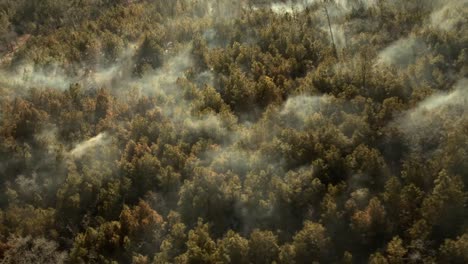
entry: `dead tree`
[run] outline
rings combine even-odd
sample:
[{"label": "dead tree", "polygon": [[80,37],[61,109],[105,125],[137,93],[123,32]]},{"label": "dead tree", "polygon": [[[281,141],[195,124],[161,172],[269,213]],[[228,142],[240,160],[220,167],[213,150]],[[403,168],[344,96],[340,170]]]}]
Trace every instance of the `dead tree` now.
[{"label": "dead tree", "polygon": [[336,59],[338,59],[338,56],[335,42],[332,29],[331,24],[330,18],[327,6],[327,3],[332,2],[329,0],[324,0],[323,7],[324,5],[324,10],[326,15],[329,29],[331,41],[332,45],[333,53]]}]

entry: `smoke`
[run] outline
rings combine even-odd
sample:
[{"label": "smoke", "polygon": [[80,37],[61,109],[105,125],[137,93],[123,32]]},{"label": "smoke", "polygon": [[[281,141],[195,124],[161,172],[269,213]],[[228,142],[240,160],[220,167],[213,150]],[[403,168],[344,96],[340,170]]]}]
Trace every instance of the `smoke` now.
[{"label": "smoke", "polygon": [[418,114],[424,112],[428,112],[435,111],[442,108],[452,105],[461,105],[465,106],[466,101],[468,97],[467,96],[468,94],[466,88],[467,81],[465,79],[464,81],[460,81],[455,90],[449,93],[445,93],[433,96],[421,103],[420,105],[413,114]]},{"label": "smoke", "polygon": [[73,80],[68,77],[66,73],[60,65],[53,65],[46,68],[48,69],[37,69],[31,64],[26,64],[18,67],[15,71],[11,72],[1,72],[1,76],[2,75],[8,78],[1,78],[0,81],[4,86],[9,87],[25,89],[32,88],[52,88],[56,89],[65,90]]},{"label": "smoke", "polygon": [[320,102],[323,98],[316,96],[311,97],[307,96],[294,96],[296,97],[289,98],[286,102],[281,112],[282,115],[288,115],[292,114],[297,115],[303,117],[307,116],[317,111],[319,107]]},{"label": "smoke", "polygon": [[36,141],[40,143],[41,145],[46,146],[47,152],[47,154],[53,154],[59,152],[61,147],[61,143],[58,140],[58,133],[59,131],[57,126],[53,125],[46,125],[44,129],[43,129],[38,133],[34,136]]},{"label": "smoke", "polygon": [[185,125],[188,128],[192,130],[204,132],[208,133],[209,132],[217,134],[219,133],[224,134],[225,130],[224,126],[221,121],[217,116],[213,115],[206,115],[199,119],[190,119],[186,120]]},{"label": "smoke", "polygon": [[287,125],[296,128],[303,128],[307,122],[313,115],[314,113],[318,113],[323,105],[329,102],[329,96],[296,96],[288,99],[284,105],[280,113],[281,116]]},{"label": "smoke", "polygon": [[347,47],[347,40],[346,38],[344,26],[342,26],[334,24],[334,25],[331,26],[336,47],[339,49],[342,49]]},{"label": "smoke", "polygon": [[[140,80],[133,80],[131,83],[132,86],[140,87],[142,92],[148,95],[158,97],[161,103],[157,106],[162,110],[162,114],[178,125],[179,129],[190,131],[196,134],[204,134],[217,135],[216,138],[227,133],[224,124],[219,117],[209,113],[201,115],[194,115],[196,102],[191,98],[184,96],[185,91],[183,85],[185,75],[193,66],[193,60],[190,53],[192,48],[189,44],[189,46],[183,47],[181,51],[174,55],[168,58],[166,62],[159,68],[154,71],[147,74]],[[202,83],[206,81],[210,82],[212,77],[208,72],[204,72],[195,76],[195,79]],[[182,83],[178,84],[179,79]]]},{"label": "smoke", "polygon": [[22,196],[29,195],[36,195],[40,193],[40,188],[37,184],[37,173],[34,172],[31,177],[27,177],[24,175],[20,175],[16,178],[15,182],[18,186],[18,189],[22,192],[21,194]]},{"label": "smoke", "polygon": [[450,92],[440,92],[427,98],[418,104],[415,108],[408,111],[401,117],[396,119],[393,125],[399,128],[404,134],[409,144],[416,150],[425,147],[431,146],[435,149],[439,148],[439,144],[444,137],[443,135],[447,133],[464,122],[466,122],[466,114],[468,111],[468,79],[465,78],[457,82],[454,87]]},{"label": "smoke", "polygon": [[290,0],[288,1],[277,2],[270,4],[270,9],[275,13],[281,15],[287,14],[298,13],[302,12],[307,8],[316,5],[325,5],[327,8],[330,16],[334,18],[342,17],[347,14],[354,10],[359,9],[367,9],[371,7],[376,5],[376,0],[340,0],[330,1],[326,3],[321,0],[304,0],[292,1]]},{"label": "smoke", "polygon": [[86,154],[89,150],[101,147],[107,145],[111,142],[109,135],[107,133],[103,132],[94,137],[87,140],[83,142],[78,144],[69,152],[71,156],[75,158],[79,158]]},{"label": "smoke", "polygon": [[142,80],[136,80],[137,85],[141,85],[143,91],[150,95],[159,94],[167,95],[178,91],[173,88],[177,80],[177,79],[183,77],[185,72],[193,66],[193,61],[190,55],[191,46],[184,47],[180,52],[170,57],[165,61],[161,67],[150,73],[144,76]]},{"label": "smoke", "polygon": [[425,52],[426,46],[424,42],[417,37],[411,36],[412,37],[405,38],[398,40],[383,50],[378,54],[378,64],[387,64],[401,67],[403,68],[415,62],[415,61],[421,54]]},{"label": "smoke", "polygon": [[448,0],[444,1],[439,1],[439,8],[435,9],[431,15],[430,19],[432,26],[441,30],[449,31],[458,25],[462,26],[468,24],[468,1],[464,0]]},{"label": "smoke", "polygon": [[461,107],[466,110],[468,109],[468,79],[462,79],[455,84],[453,89],[451,92],[439,93],[431,96],[420,103],[416,108],[412,110],[407,114],[407,118],[411,119],[413,121],[412,124],[414,124],[414,121],[423,120],[438,112],[443,111],[449,110],[450,113],[450,107],[455,106]]},{"label": "smoke", "polygon": [[[372,0],[341,0],[337,1],[332,1],[324,3],[323,1],[315,1],[317,8],[313,14],[319,19],[319,27],[326,35],[330,35],[330,26],[333,36],[334,43],[338,51],[350,48],[353,46],[362,46],[362,41],[362,35],[368,32],[373,32],[377,30],[376,25],[371,23],[361,17],[364,16],[367,11],[376,6],[376,1]],[[331,42],[331,36],[327,39]],[[365,41],[369,41],[366,37]],[[352,43],[354,42],[361,42],[361,43]]]},{"label": "smoke", "polygon": [[[219,173],[232,172],[244,179],[255,180],[257,175],[249,175],[263,170],[264,181],[251,184],[260,190],[241,190],[247,192],[258,193],[261,198],[265,200],[261,205],[251,205],[251,209],[257,206],[258,210],[249,210],[246,206],[248,198],[239,199],[237,206],[241,208],[239,213],[247,224],[255,217],[251,212],[259,212],[258,218],[274,218],[274,197],[269,192],[267,184],[275,175],[270,175],[272,171],[281,176],[289,168],[286,159],[295,160],[296,144],[306,142],[322,148],[327,144],[342,147],[345,135],[350,138],[355,134],[365,135],[367,120],[351,113],[346,113],[346,105],[338,104],[333,96],[327,95],[318,96],[300,95],[290,97],[281,105],[271,106],[262,118],[254,123],[238,122],[230,112],[217,114],[211,110],[203,111],[199,109],[202,100],[201,87],[205,84],[215,85],[215,76],[212,71],[194,72],[195,65],[190,43],[166,51],[161,67],[148,71],[140,78],[131,77],[137,47],[129,46],[118,61],[110,67],[97,67],[97,70],[84,70],[72,76],[61,65],[55,65],[45,69],[37,69],[31,65],[26,65],[19,68],[16,73],[2,80],[9,86],[18,87],[45,87],[65,90],[74,82],[87,83],[86,87],[111,85],[112,88],[137,87],[146,95],[154,99],[163,116],[168,119],[178,136],[182,136],[181,143],[190,142],[183,148],[202,149],[191,157],[194,161],[194,166],[208,166]],[[435,94],[423,101],[394,123],[408,135],[413,135],[417,132],[429,133],[429,131],[440,128],[438,117],[448,115],[452,120],[466,113],[468,95],[466,78],[458,83],[452,92]],[[422,39],[415,36],[410,36],[396,41],[381,51],[378,56],[378,63],[406,67],[415,61],[427,48]],[[375,1],[340,1],[327,7],[332,19],[332,29],[337,48],[346,47],[346,33],[350,31],[356,34],[360,33],[358,29],[346,30],[350,27],[357,27],[367,22],[354,19],[349,25],[342,21],[349,12],[358,7],[368,8],[375,5]],[[111,137],[106,131],[73,146],[68,155],[72,158],[77,159],[111,144]],[[270,9],[277,14],[283,14],[301,12],[318,1],[307,0],[292,2],[271,4]],[[358,204],[365,205],[370,196],[368,189],[359,189],[367,180],[366,176],[358,175],[348,181],[350,188],[356,191],[351,194]],[[460,16],[454,16],[453,22],[447,18],[447,5],[431,14],[431,19],[444,29],[453,28],[461,20]],[[36,134],[37,140],[50,143],[49,152],[56,152],[60,144],[57,140],[57,128]],[[20,175],[15,183],[26,192],[34,192],[37,175],[33,173],[31,179]],[[304,152],[304,163],[310,163],[320,150],[301,149],[297,152]],[[316,13],[322,19],[318,27],[328,33],[328,26],[323,10],[319,9]],[[215,42],[216,31],[208,28],[204,37],[211,43]],[[313,136],[325,134],[332,143],[322,144]],[[208,146],[191,146],[190,143],[201,141]],[[352,59],[345,70],[354,71]],[[326,126],[314,120],[326,120]],[[448,24],[443,25],[436,19],[441,19]],[[215,9],[212,5],[210,13],[214,15]],[[308,168],[312,170],[310,165],[299,164]],[[246,193],[245,197],[256,196]],[[336,66],[345,68],[343,63]],[[219,44],[208,45],[213,48]],[[327,131],[318,130],[326,127]],[[193,84],[186,79],[194,80]],[[228,12],[228,8],[220,13]]]},{"label": "smoke", "polygon": [[20,237],[13,235],[8,240],[8,245],[2,254],[2,258],[1,263],[51,263],[62,264],[67,262],[68,258],[68,254],[59,250],[59,245],[54,241],[48,240],[42,237],[34,238],[30,236],[24,237]]},{"label": "smoke", "polygon": [[88,74],[88,79],[91,79],[95,84],[99,86],[103,86],[113,84],[114,80],[118,82],[130,78],[131,71],[131,67],[134,63],[134,57],[138,49],[138,44],[132,43],[126,47],[114,62],[113,62],[111,67],[104,67],[100,66],[95,72],[91,71]]},{"label": "smoke", "polygon": [[133,58],[137,50],[137,44],[132,43],[127,46],[118,57],[114,63],[109,67],[98,65],[93,67],[80,65],[65,65],[57,63],[42,67],[38,67],[32,63],[22,63],[9,71],[0,70],[0,85],[15,90],[26,90],[30,88],[48,88],[60,90],[65,90],[69,88],[70,84],[79,83],[86,87],[99,87],[111,85],[115,81],[123,81],[129,78],[131,66],[133,65]]},{"label": "smoke", "polygon": [[232,129],[226,128],[226,124],[222,122],[214,116],[209,116],[203,119],[197,119],[193,117],[187,120],[185,129],[193,132],[202,131],[210,134],[212,138],[216,138],[221,139],[220,144],[206,149],[206,151],[198,156],[200,158],[191,166],[208,166],[220,173],[226,173],[231,171],[244,178],[249,171],[269,171],[284,172],[286,168],[285,160],[281,156],[276,153],[263,152],[258,149],[270,145],[278,140],[279,133],[285,128],[303,129],[316,112],[320,116],[323,106],[330,103],[329,96],[312,96],[300,95],[289,98],[282,106],[271,109],[271,114],[279,119],[275,121],[269,120],[269,115],[254,123],[239,123]]},{"label": "smoke", "polygon": [[[433,31],[434,29],[443,31],[450,32],[467,24],[468,10],[468,1],[464,0],[450,0],[446,1],[432,0],[431,1],[409,2],[402,3],[398,2],[393,3],[391,8],[397,10],[403,9],[406,12],[418,12],[426,15],[423,19],[424,23],[411,29],[411,33],[405,37],[402,37],[381,50],[378,55],[375,66],[384,65],[388,65],[397,67],[401,69],[407,69],[408,66],[416,65],[416,74],[413,73],[410,77],[414,85],[418,85],[422,81],[433,84],[440,84],[434,76],[441,68],[435,63],[427,63],[435,56],[434,50],[447,48],[452,44],[439,42],[442,46],[432,44],[427,38],[427,33]],[[451,80],[456,80],[457,76]]]},{"label": "smoke", "polygon": [[271,3],[270,8],[274,13],[281,15],[286,14],[298,13],[303,11],[309,6],[319,1],[315,0],[305,0],[303,1],[293,1]]},{"label": "smoke", "polygon": [[[224,136],[222,143],[213,148],[209,148],[201,156],[197,163],[201,165],[209,166],[218,172],[223,173],[231,171],[244,178],[249,171],[268,171],[285,172],[288,166],[286,161],[279,152],[280,150],[269,152],[260,151],[259,149],[271,147],[280,142],[281,132],[285,129],[292,129],[301,130],[306,128],[316,129],[320,128],[313,125],[314,121],[323,119],[322,115],[327,115],[326,111],[329,107],[337,109],[339,108],[333,105],[329,95],[317,96],[298,95],[290,98],[281,106],[270,109],[271,113],[255,123],[240,123],[232,130],[224,128],[222,124],[210,118],[210,122],[204,121],[198,124],[205,128],[207,124],[210,124],[210,133],[214,134],[218,131],[222,131]],[[198,129],[198,126],[192,126],[188,128]]]}]

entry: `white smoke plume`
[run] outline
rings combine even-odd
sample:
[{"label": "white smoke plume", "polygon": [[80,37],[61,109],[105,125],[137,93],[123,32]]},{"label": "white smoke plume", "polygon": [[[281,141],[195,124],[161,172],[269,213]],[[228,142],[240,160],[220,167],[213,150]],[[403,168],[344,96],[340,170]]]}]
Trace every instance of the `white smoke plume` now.
[{"label": "white smoke plume", "polygon": [[[44,67],[37,67],[30,63],[24,63],[16,67],[11,71],[4,71],[0,70],[0,85],[12,88],[16,90],[20,89],[25,90],[31,88],[49,88],[61,90],[67,90],[72,83],[81,83],[86,86],[91,85],[96,87],[100,87],[110,85],[113,80],[124,80],[129,78],[128,73],[129,65],[132,65],[132,59],[135,54],[137,45],[131,43],[120,55],[116,62],[110,67],[100,65],[96,66],[94,70],[88,69],[75,65],[66,67],[58,63]],[[70,72],[72,68],[80,69],[75,72]]]},{"label": "white smoke plume", "polygon": [[301,12],[303,11],[309,6],[319,1],[315,0],[305,0],[303,1],[294,1],[280,2],[272,3],[270,7],[273,12],[281,15],[289,13],[289,14],[297,12]]},{"label": "white smoke plume", "polygon": [[328,1],[328,2],[321,0],[304,0],[294,1],[288,0],[290,1],[284,1],[272,3],[269,8],[275,13],[281,15],[286,14],[299,13],[304,11],[305,9],[314,5],[321,5],[325,4],[328,10],[330,15],[335,18],[343,16],[350,12],[354,9],[361,8],[369,8],[376,5],[376,0],[342,0]]},{"label": "white smoke plume", "polygon": [[185,126],[189,128],[190,130],[202,132],[206,133],[225,134],[226,130],[223,123],[222,122],[217,116],[213,115],[207,115],[199,119],[195,119],[195,118],[188,119],[184,122]]},{"label": "white smoke plume", "polygon": [[321,107],[325,104],[329,102],[329,96],[296,96],[288,99],[284,105],[282,110],[280,111],[281,116],[290,118],[292,117],[298,121],[302,126],[310,116],[320,111]]},{"label": "white smoke plume", "polygon": [[462,125],[466,120],[468,109],[468,79],[463,79],[456,83],[452,91],[444,93],[439,93],[431,96],[419,103],[415,108],[408,111],[401,117],[396,119],[393,124],[403,132],[408,142],[413,148],[418,149],[430,145],[437,144],[447,136],[444,136],[456,127]]},{"label": "white smoke plume", "polygon": [[407,117],[414,121],[420,120],[430,116],[434,113],[440,111],[446,110],[451,106],[461,106],[463,109],[468,110],[468,79],[462,79],[455,84],[454,88],[451,92],[445,93],[441,93],[431,96],[420,103],[416,108],[409,112]]},{"label": "white smoke plume", "polygon": [[110,138],[107,133],[103,132],[94,137],[76,145],[73,149],[69,152],[71,156],[75,158],[79,158],[83,156],[88,151],[92,149],[104,146],[110,143]]},{"label": "white smoke plume", "polygon": [[389,46],[383,50],[378,54],[378,64],[385,64],[403,67],[405,67],[412,63],[426,50],[426,46],[423,41],[416,37],[412,36],[410,37],[401,39],[396,41]]},{"label": "white smoke plume", "polygon": [[48,69],[37,69],[31,64],[27,64],[19,67],[13,72],[1,72],[0,74],[6,76],[0,79],[0,83],[7,87],[21,88],[25,89],[30,88],[50,88],[63,90],[68,88],[69,84],[73,82],[72,78],[67,77],[67,75],[61,66],[57,65],[49,66]]}]

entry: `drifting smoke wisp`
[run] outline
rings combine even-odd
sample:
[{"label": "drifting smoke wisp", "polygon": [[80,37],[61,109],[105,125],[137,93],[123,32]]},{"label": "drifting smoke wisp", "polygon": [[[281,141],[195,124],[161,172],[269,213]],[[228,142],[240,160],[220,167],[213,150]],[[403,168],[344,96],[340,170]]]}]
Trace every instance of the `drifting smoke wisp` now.
[{"label": "drifting smoke wisp", "polygon": [[[413,6],[413,9],[420,10],[418,9],[433,11],[430,13],[429,20],[424,27],[431,26],[440,30],[449,31],[458,25],[465,25],[468,21],[468,0],[448,0],[446,1],[428,1],[427,3],[423,3],[417,8]],[[378,56],[378,64],[388,64],[401,67],[405,67],[415,62],[416,59],[428,51],[426,43],[413,32],[413,35],[408,37],[399,39],[381,51]],[[406,3],[402,6],[409,6],[416,5],[415,3]]]},{"label": "drifting smoke wisp", "polygon": [[318,109],[321,98],[316,96],[311,97],[305,96],[298,96],[290,98],[286,101],[286,102],[282,111],[281,110],[281,114],[286,115],[290,114],[305,115],[309,115],[314,112]]},{"label": "drifting smoke wisp", "polygon": [[92,138],[76,145],[70,152],[70,155],[75,158],[79,158],[83,156],[88,151],[95,148],[104,146],[110,143],[110,139],[107,133],[103,132]]},{"label": "drifting smoke wisp", "polygon": [[32,64],[27,63],[19,66],[13,71],[6,72],[0,70],[0,76],[6,76],[0,78],[0,83],[6,87],[10,87],[16,90],[21,89],[25,90],[31,88],[48,88],[60,90],[65,90],[69,88],[70,84],[77,83],[99,87],[109,85],[114,80],[118,80],[123,81],[129,78],[128,73],[129,65],[132,65],[132,60],[137,49],[135,44],[130,44],[118,57],[114,63],[110,67],[99,65],[92,67],[96,70],[86,70],[75,65],[79,70],[74,73],[68,72],[63,65],[56,64],[41,68],[36,67]]},{"label": "drifting smoke wisp", "polygon": [[400,118],[396,119],[393,124],[403,132],[410,145],[418,149],[423,146],[428,142],[432,144],[443,137],[442,135],[447,133],[462,122],[466,122],[466,114],[468,111],[468,79],[462,79],[457,83],[452,91],[447,93],[441,93],[431,96],[423,101],[415,108],[409,111]]},{"label": "drifting smoke wisp", "polygon": [[446,93],[442,93],[431,96],[422,102],[413,110],[408,114],[412,119],[416,119],[421,117],[424,115],[429,115],[435,111],[444,110],[451,106],[461,106],[466,109],[468,106],[468,79],[462,79],[455,84],[453,91]]},{"label": "drifting smoke wisp", "polygon": [[322,0],[304,0],[294,1],[288,0],[290,1],[276,2],[271,4],[270,9],[275,13],[280,15],[303,12],[305,9],[314,5],[321,5],[325,4],[328,9],[329,15],[335,18],[342,17],[350,12],[354,9],[364,8],[366,9],[376,5],[376,0],[338,0],[326,2]]},{"label": "drifting smoke wisp", "polygon": [[47,70],[41,69],[35,69],[34,66],[29,64],[21,66],[14,72],[0,72],[0,74],[8,78],[1,78],[0,83],[7,87],[22,88],[26,89],[29,88],[51,88],[55,89],[64,90],[68,88],[69,84],[73,82],[73,79],[68,77],[63,68],[58,65],[50,66]]},{"label": "drifting smoke wisp", "polygon": [[173,85],[174,85],[178,78],[183,77],[186,70],[188,70],[193,64],[190,54],[190,47],[185,47],[182,51],[178,53],[174,56],[169,58],[164,64],[153,73],[149,74],[144,77],[142,81],[138,81],[140,85],[142,85],[144,91],[150,94],[167,94],[174,93]]},{"label": "drifting smoke wisp", "polygon": [[205,126],[203,124],[210,126],[216,126],[217,122],[212,119],[194,118],[191,113],[193,106],[190,101],[188,101],[184,98],[182,89],[177,86],[177,80],[184,77],[186,71],[190,69],[193,65],[193,61],[190,53],[191,47],[189,46],[170,58],[159,68],[153,72],[146,75],[140,80],[136,80],[131,84],[141,88],[142,92],[149,95],[155,95],[163,101],[159,106],[161,108],[163,115],[169,118],[176,123],[179,124],[194,128],[200,128]]},{"label": "drifting smoke wisp", "polygon": [[316,0],[303,0],[305,1],[300,1],[294,2],[290,1],[286,2],[273,3],[270,5],[270,9],[275,13],[281,15],[285,14],[289,14],[297,12],[301,12],[305,10],[306,8],[314,3],[319,2]]},{"label": "drifting smoke wisp", "polygon": [[222,134],[220,135],[226,134],[226,129],[219,118],[217,116],[213,115],[207,115],[199,119],[191,118],[192,119],[187,119],[184,123],[185,127],[189,128],[192,131],[196,131],[206,133]]},{"label": "drifting smoke wisp", "polygon": [[414,62],[418,56],[424,52],[426,48],[426,46],[423,41],[415,37],[409,37],[402,39],[398,40],[380,52],[378,56],[378,64],[388,64],[396,66],[405,67]]},{"label": "drifting smoke wisp", "polygon": [[294,117],[302,126],[306,121],[306,119],[315,113],[320,111],[321,105],[328,102],[329,98],[326,96],[294,96],[296,97],[289,98],[286,102],[283,108],[280,112],[281,116],[290,117]]},{"label": "drifting smoke wisp", "polygon": [[432,26],[439,29],[443,30],[448,31],[452,30],[456,25],[466,25],[468,22],[468,0],[447,0],[445,1],[440,1],[439,6],[441,6],[432,13],[430,17]]}]

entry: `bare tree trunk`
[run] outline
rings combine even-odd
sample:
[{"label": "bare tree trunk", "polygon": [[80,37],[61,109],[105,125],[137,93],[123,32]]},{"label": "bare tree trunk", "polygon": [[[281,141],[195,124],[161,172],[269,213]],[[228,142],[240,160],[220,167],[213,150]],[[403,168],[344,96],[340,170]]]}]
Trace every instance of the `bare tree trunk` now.
[{"label": "bare tree trunk", "polygon": [[335,43],[333,33],[331,26],[330,18],[329,15],[328,10],[325,3],[324,8],[327,18],[329,28],[331,39],[333,51],[335,58],[337,58],[338,59],[336,46]]}]

